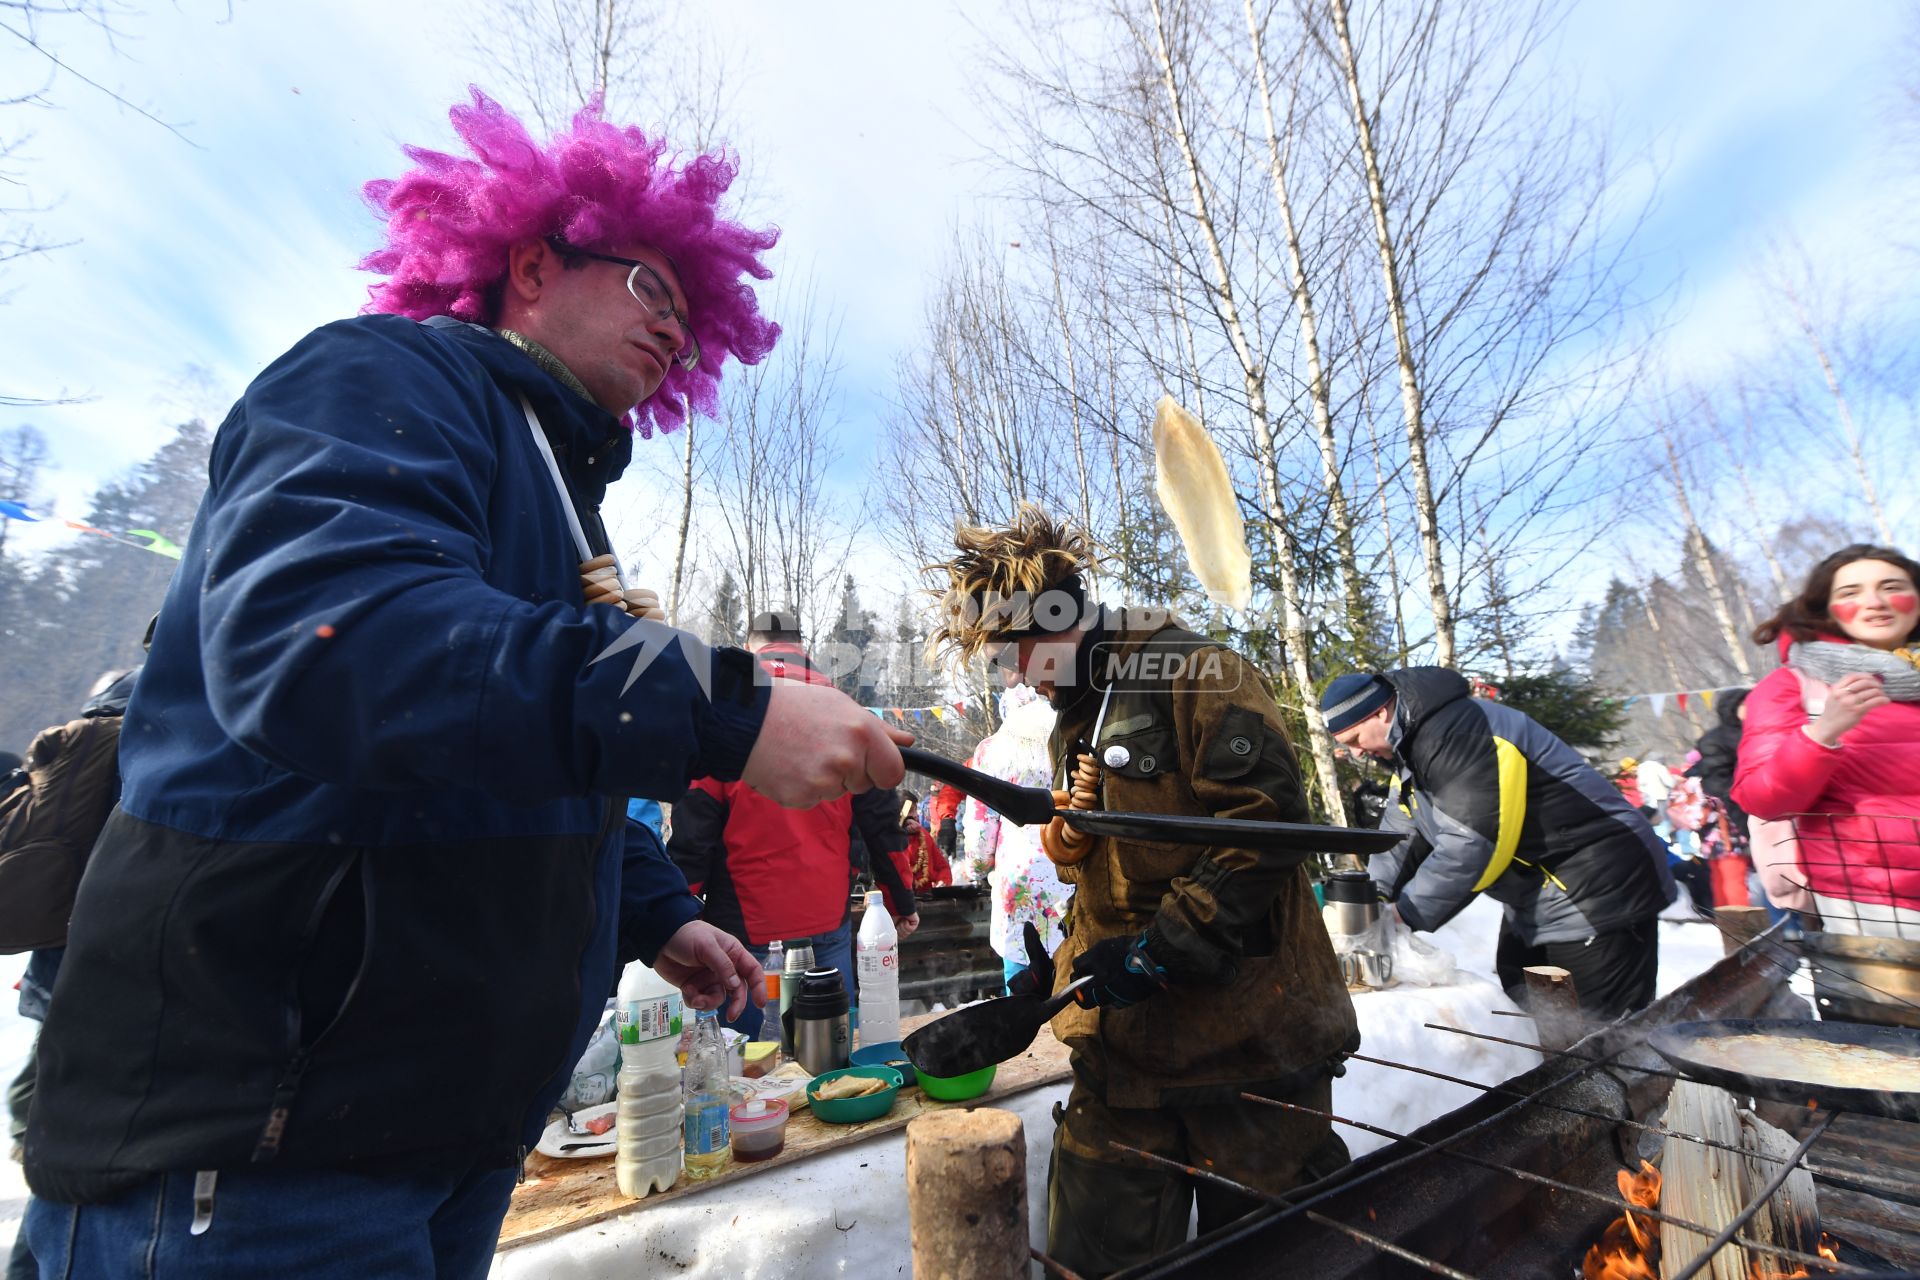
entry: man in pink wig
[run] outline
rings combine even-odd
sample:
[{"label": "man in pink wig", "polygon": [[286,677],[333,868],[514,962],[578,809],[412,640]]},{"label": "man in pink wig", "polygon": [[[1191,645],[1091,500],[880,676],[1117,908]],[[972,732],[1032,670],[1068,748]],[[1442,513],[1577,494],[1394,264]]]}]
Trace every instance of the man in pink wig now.
[{"label": "man in pink wig", "polygon": [[599,1018],[619,963],[640,958],[680,985],[690,1003],[740,1015],[761,974],[738,942],[710,926],[656,841],[627,839],[625,798],[675,799],[695,777],[738,779],[794,807],[901,780],[900,740],[831,686],[766,681],[744,651],[714,649],[630,611],[618,577],[582,572],[610,552],[597,508],[642,435],[714,409],[725,360],[759,361],[779,335],[754,299],[774,237],[721,216],[734,167],[724,156],[685,157],[588,109],[546,146],[478,92],[451,115],[470,156],[409,149],[412,171],[366,188],[388,241],[362,265],[382,275],[365,315],[316,329],[252,382],[215,437],[207,491],[122,728],[122,798],[101,836],[74,910],[61,982],[41,1041],[39,1086],[26,1143],[29,1241],[45,1276],[483,1276],[520,1164]]}]

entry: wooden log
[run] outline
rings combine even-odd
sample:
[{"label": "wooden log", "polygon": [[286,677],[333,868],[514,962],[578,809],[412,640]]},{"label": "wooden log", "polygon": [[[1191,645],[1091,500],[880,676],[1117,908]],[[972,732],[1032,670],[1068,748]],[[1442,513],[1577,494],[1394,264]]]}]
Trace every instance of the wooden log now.
[{"label": "wooden log", "polygon": [[907,1126],[906,1171],[913,1276],[918,1280],[1025,1280],[1029,1273],[1028,1219],[1026,1201],[1026,1145],[1021,1119],[1009,1111],[981,1108],[938,1112],[918,1117]]},{"label": "wooden log", "polygon": [[1731,955],[1749,943],[1769,926],[1769,916],[1766,908],[1751,906],[1724,906],[1715,908],[1714,915],[1722,935],[1724,955]]},{"label": "wooden log", "polygon": [[[1671,1138],[1664,1143],[1660,1208],[1672,1215],[1718,1231],[1733,1219],[1756,1192],[1767,1184],[1798,1144],[1786,1132],[1740,1107],[1732,1093],[1693,1081],[1677,1081],[1668,1099],[1663,1121],[1668,1129],[1745,1150],[1749,1155]],[[1751,1238],[1805,1252],[1810,1251],[1821,1235],[1813,1176],[1799,1167],[1749,1221],[1743,1233]],[[1704,1275],[1714,1280],[1746,1280],[1750,1275],[1783,1276],[1794,1273],[1795,1264],[1768,1250],[1732,1243],[1717,1252]],[[1668,1222],[1660,1226],[1662,1276],[1672,1276],[1684,1269],[1709,1242],[1708,1237]]]},{"label": "wooden log", "polygon": [[1534,1019],[1541,1047],[1554,1052],[1563,1051],[1580,1038],[1583,1028],[1576,992],[1569,971],[1559,967],[1542,965],[1524,968],[1528,1012]]}]

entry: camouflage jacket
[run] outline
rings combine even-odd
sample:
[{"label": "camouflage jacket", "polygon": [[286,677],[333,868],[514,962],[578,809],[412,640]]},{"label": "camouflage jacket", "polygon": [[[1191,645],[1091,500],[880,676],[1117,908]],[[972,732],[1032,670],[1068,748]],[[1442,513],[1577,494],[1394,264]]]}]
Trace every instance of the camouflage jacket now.
[{"label": "camouflage jacket", "polygon": [[[1071,1004],[1052,1023],[1068,1046],[1098,1055],[1105,1067],[1109,1106],[1142,1107],[1230,1102],[1245,1085],[1309,1080],[1359,1043],[1355,1016],[1304,868],[1283,857],[1233,848],[1100,838],[1084,860],[1061,875],[1075,890],[1067,937],[1055,958],[1055,989],[1070,982],[1073,959],[1100,939],[1148,933],[1150,950],[1170,972],[1170,988],[1129,1009],[1087,1011]],[[1062,786],[1077,744],[1091,743],[1102,766],[1101,809],[1289,821],[1307,820],[1299,767],[1265,679],[1238,654],[1164,620],[1123,614],[1117,629],[1092,635],[1091,682],[1060,714],[1050,746]]]}]

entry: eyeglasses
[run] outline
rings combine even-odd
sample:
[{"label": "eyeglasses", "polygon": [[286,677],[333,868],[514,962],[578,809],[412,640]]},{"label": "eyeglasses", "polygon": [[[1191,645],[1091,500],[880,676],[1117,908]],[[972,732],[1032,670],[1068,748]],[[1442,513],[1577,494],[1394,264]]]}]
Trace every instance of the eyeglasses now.
[{"label": "eyeglasses", "polygon": [[701,356],[700,344],[687,319],[674,307],[670,291],[658,273],[647,264],[639,260],[586,250],[570,244],[557,236],[549,236],[546,243],[561,256],[585,258],[630,267],[626,282],[627,291],[657,320],[673,319],[682,338],[675,360],[683,369],[692,370],[699,364]]}]

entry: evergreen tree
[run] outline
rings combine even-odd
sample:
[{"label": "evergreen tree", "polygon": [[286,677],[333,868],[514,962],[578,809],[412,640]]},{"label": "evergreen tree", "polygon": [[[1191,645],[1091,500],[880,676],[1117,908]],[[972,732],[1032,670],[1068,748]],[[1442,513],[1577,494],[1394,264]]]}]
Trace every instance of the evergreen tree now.
[{"label": "evergreen tree", "polygon": [[1501,703],[1529,716],[1569,745],[1592,752],[1606,752],[1618,739],[1627,715],[1617,696],[1561,664],[1545,672],[1493,678],[1490,682],[1499,687]]},{"label": "evergreen tree", "polygon": [[861,608],[855,579],[850,572],[844,575],[840,601],[835,623],[826,636],[827,645],[816,660],[827,667],[837,687],[863,705],[871,705],[877,695],[874,678],[867,661],[867,652],[876,632],[877,618]]},{"label": "evergreen tree", "polygon": [[736,645],[744,642],[746,629],[745,604],[737,581],[730,569],[725,571],[709,611],[706,639],[712,645]]},{"label": "evergreen tree", "polygon": [[[129,669],[145,661],[141,643],[150,617],[157,613],[179,562],[125,542],[80,534],[37,567],[0,555],[0,596],[9,610],[0,632],[0,670],[5,692],[0,695],[0,742],[17,751],[41,728],[73,718],[91,686],[106,672]],[[182,423],[160,451],[119,480],[103,485],[93,496],[87,522],[114,535],[148,529],[178,545],[184,545],[205,486],[211,434],[204,421]]]}]

